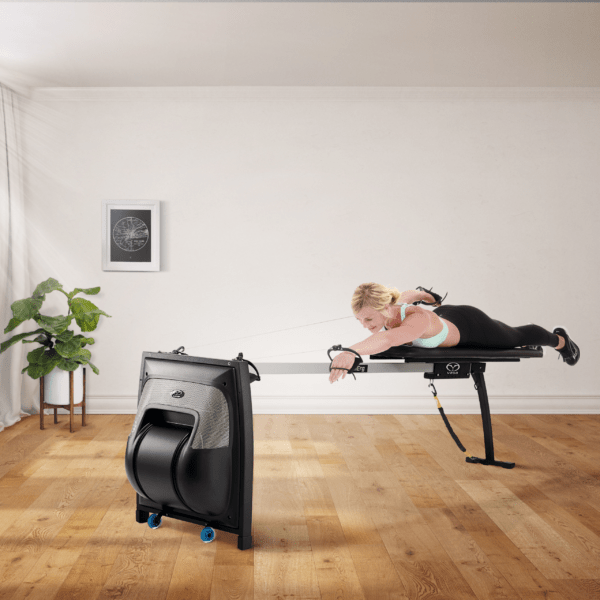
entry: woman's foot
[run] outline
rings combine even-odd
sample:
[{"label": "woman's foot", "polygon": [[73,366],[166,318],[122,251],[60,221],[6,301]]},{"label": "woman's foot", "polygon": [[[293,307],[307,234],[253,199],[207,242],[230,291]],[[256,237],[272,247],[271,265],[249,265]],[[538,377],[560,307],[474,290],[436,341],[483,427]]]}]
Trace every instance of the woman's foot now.
[{"label": "woman's foot", "polygon": [[573,342],[564,328],[556,327],[552,332],[558,336],[559,336],[559,343],[555,349],[556,349],[563,358],[563,361],[572,366],[578,362],[580,355],[579,347]]}]

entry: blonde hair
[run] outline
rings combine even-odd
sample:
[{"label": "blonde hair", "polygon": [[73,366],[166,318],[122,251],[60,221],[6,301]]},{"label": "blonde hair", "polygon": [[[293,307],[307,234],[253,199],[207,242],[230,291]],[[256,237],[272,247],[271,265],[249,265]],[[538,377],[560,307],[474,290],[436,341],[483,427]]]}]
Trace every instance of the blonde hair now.
[{"label": "blonde hair", "polygon": [[352,310],[356,314],[365,307],[369,307],[381,312],[386,309],[387,305],[392,304],[396,304],[400,297],[401,293],[395,288],[389,288],[383,285],[371,282],[359,285],[354,292],[351,303]]}]

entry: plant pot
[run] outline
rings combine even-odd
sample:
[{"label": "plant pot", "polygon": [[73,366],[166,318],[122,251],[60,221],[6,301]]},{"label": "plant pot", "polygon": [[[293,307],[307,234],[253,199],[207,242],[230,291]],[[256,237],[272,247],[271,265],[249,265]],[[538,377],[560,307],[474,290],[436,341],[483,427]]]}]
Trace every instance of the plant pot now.
[{"label": "plant pot", "polygon": [[[70,402],[70,372],[55,367],[49,374],[44,376],[44,400],[45,404],[64,405],[69,406]],[[73,384],[74,394],[73,403],[77,404],[83,401],[83,369],[81,365],[73,372]]]}]

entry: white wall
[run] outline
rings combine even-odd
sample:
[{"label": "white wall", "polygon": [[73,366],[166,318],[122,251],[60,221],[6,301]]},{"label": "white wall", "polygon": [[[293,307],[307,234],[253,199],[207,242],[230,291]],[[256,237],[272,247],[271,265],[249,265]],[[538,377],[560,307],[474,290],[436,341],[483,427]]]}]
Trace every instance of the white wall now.
[{"label": "white wall", "polygon": [[[338,342],[348,346],[367,337],[353,319],[203,347],[207,344],[351,315],[349,301],[356,285],[371,280],[404,289],[430,285],[448,295],[447,304],[472,304],[510,325],[566,326],[583,353],[578,366],[568,367],[551,348],[543,359],[487,366],[492,412],[598,412],[598,312],[594,306],[600,295],[597,241],[600,207],[600,89],[463,89],[337,88],[38,89],[25,109],[26,195],[34,286],[52,275],[67,288],[102,286],[94,301],[109,314],[94,333],[93,360],[101,375],[88,374],[89,412],[134,412],[142,351],[169,351],[181,345],[197,356],[232,358],[242,351],[247,359],[319,349],[323,351],[268,360],[327,360],[325,349]],[[326,376],[271,376],[253,385],[254,412],[435,412],[435,405],[422,375],[347,378],[331,387]],[[162,267],[159,273],[102,272],[101,263],[101,203],[103,199],[157,199],[162,201]],[[447,411],[478,412],[477,395],[470,380],[436,386]],[[52,294],[44,307],[45,314],[65,314],[64,295]]]}]

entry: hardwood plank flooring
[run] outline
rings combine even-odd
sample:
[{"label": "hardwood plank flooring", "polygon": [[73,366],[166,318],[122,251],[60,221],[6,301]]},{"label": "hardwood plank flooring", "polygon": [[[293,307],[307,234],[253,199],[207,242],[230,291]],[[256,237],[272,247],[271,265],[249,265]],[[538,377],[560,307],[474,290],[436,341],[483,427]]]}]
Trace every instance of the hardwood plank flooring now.
[{"label": "hardwood plank flooring", "polygon": [[[89,415],[87,426],[69,433],[68,417],[61,416],[56,426],[50,417],[44,432],[33,415],[0,433],[0,600],[233,600],[600,600],[600,418],[596,415],[499,415],[493,417],[496,457],[518,463],[513,470],[467,464],[437,415],[254,415],[255,459],[253,511],[253,549],[238,551],[237,536],[218,531],[216,541],[205,545],[198,536],[202,527],[166,518],[158,531],[135,522],[135,495],[124,473],[124,453],[134,415]],[[449,415],[455,431],[472,455],[485,455],[479,415]]]}]

